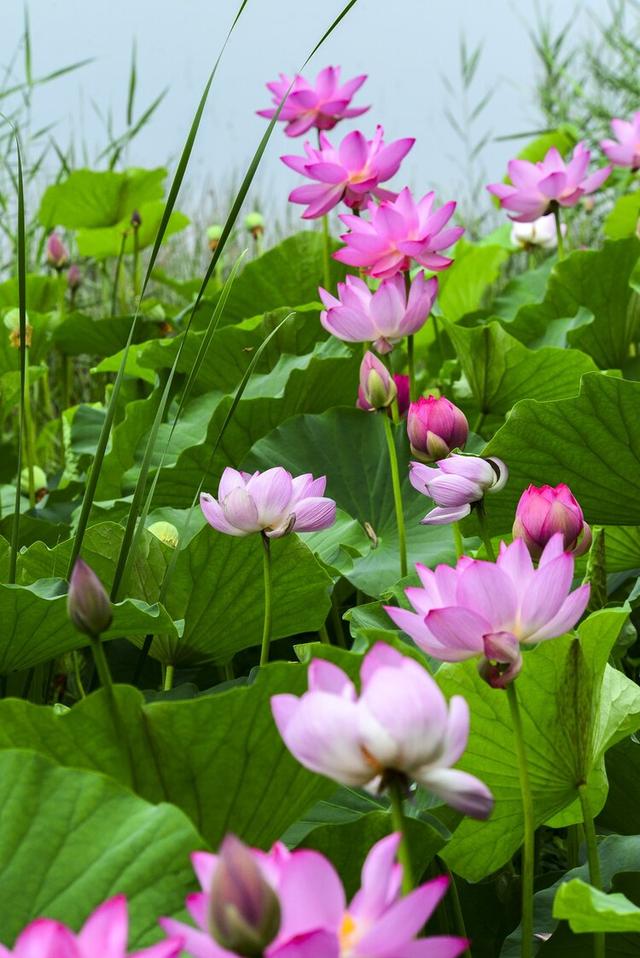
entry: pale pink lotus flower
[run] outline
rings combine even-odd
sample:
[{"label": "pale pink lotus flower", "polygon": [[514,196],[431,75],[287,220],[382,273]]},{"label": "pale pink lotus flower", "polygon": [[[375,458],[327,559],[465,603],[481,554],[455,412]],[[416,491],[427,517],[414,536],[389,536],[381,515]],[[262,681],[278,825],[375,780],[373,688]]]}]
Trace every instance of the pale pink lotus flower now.
[{"label": "pale pink lotus flower", "polygon": [[611,128],[616,139],[604,139],[600,144],[603,151],[612,164],[621,167],[628,167],[635,172],[640,168],[640,110],[633,115],[630,121],[617,118],[611,119]]},{"label": "pale pink lotus flower", "polygon": [[415,334],[424,326],[430,314],[438,289],[438,278],[424,279],[424,274],[421,270],[411,282],[408,294],[404,275],[398,274],[382,281],[376,290],[371,291],[363,279],[349,275],[344,283],[338,283],[337,298],[323,288],[319,288],[319,295],[326,308],[321,312],[320,319],[324,328],[338,338],[348,342],[371,342],[378,353],[385,354],[391,351],[396,343],[406,336]]},{"label": "pale pink lotus flower", "polygon": [[288,749],[302,765],[343,785],[383,791],[389,778],[400,776],[417,782],[453,807],[466,814],[481,819],[487,818],[493,807],[493,797],[483,782],[465,772],[452,768],[466,748],[469,731],[469,708],[462,696],[453,696],[448,705],[436,682],[420,664],[384,643],[377,643],[364,658],[360,672],[361,690],[359,695],[349,677],[335,664],[322,660],[313,660],[308,671],[308,691],[300,697],[282,693],[271,698],[271,707],[277,727]]},{"label": "pale pink lotus flower", "polygon": [[[547,214],[531,222],[513,222],[510,237],[511,243],[524,249],[538,248],[545,249],[553,249],[557,247],[557,229],[555,215]],[[564,239],[567,232],[567,224],[561,223],[561,233]]]},{"label": "pale pink lotus flower", "polygon": [[518,222],[531,222],[553,211],[555,205],[565,207],[575,206],[583,196],[594,193],[610,175],[611,167],[607,166],[598,170],[590,175],[586,175],[591,155],[583,141],[574,148],[571,160],[566,164],[556,147],[551,147],[543,160],[536,163],[520,159],[513,159],[507,164],[511,184],[497,183],[487,186],[487,190],[499,199],[501,207],[514,213],[510,218]]},{"label": "pale pink lotus flower", "polygon": [[574,569],[574,556],[564,551],[562,534],[556,533],[543,550],[536,570],[524,542],[518,538],[509,546],[502,542],[496,563],[462,556],[455,568],[442,564],[433,571],[419,564],[415,565],[423,587],[410,587],[404,591],[415,612],[389,606],[385,608],[390,617],[423,651],[441,661],[455,662],[480,656],[483,675],[494,687],[504,687],[516,677],[522,666],[521,644],[530,645],[562,635],[574,627],[584,612],[589,599],[590,587],[586,584],[571,592]]},{"label": "pale pink lotus flower", "polygon": [[420,523],[427,525],[447,524],[458,521],[470,514],[474,503],[481,502],[485,495],[500,491],[508,480],[508,471],[506,465],[496,457],[481,458],[481,457],[454,454],[437,462],[435,467],[430,467],[418,462],[411,462],[409,466],[409,478],[413,487],[424,495],[430,497],[436,503],[436,507],[429,512]]},{"label": "pale pink lotus flower", "polygon": [[268,538],[279,538],[289,533],[315,531],[327,528],[334,523],[336,514],[336,501],[324,496],[326,477],[313,478],[309,473],[294,478],[283,467],[275,467],[263,472],[247,473],[226,467],[220,479],[217,500],[207,492],[200,495],[200,505],[206,520],[219,532],[238,537],[262,531]]},{"label": "pale pink lotus flower", "polygon": [[54,232],[49,234],[46,244],[46,259],[48,265],[57,271],[60,271],[68,265],[70,257],[69,251],[58,233]]},{"label": "pale pink lotus flower", "polygon": [[340,218],[351,231],[341,236],[347,245],[333,254],[335,259],[348,265],[360,268],[379,278],[386,278],[409,269],[413,259],[428,270],[439,271],[451,266],[453,260],[441,255],[441,251],[453,245],[465,233],[462,227],[444,228],[453,215],[457,204],[452,200],[433,212],[434,193],[430,192],[416,203],[409,188],[404,188],[395,200],[368,204],[369,219],[351,214],[341,214]]},{"label": "pale pink lotus flower", "polygon": [[397,396],[397,386],[386,366],[371,352],[367,351],[362,359],[360,368],[358,394],[356,404],[359,408],[369,411],[375,411],[390,407]]},{"label": "pale pink lotus flower", "polygon": [[[279,901],[281,919],[278,934],[263,950],[264,958],[412,958],[457,958],[469,944],[463,938],[439,936],[415,940],[445,894],[449,884],[447,877],[437,877],[401,898],[402,866],[395,861],[401,835],[394,833],[374,844],[363,866],[361,888],[348,905],[341,881],[332,865],[320,853],[310,850],[288,850],[281,842],[274,845],[270,852],[248,849],[266,882],[271,886]],[[207,916],[220,907],[214,898],[219,856],[199,851],[191,857],[202,891],[188,896],[186,906],[197,928],[171,919],[161,919],[160,923],[165,932],[183,937],[185,953],[193,958],[238,958],[238,953],[221,948],[211,936]]]},{"label": "pale pink lotus flower", "polygon": [[467,419],[462,411],[444,396],[438,397],[430,395],[426,397],[421,397],[410,405],[407,418],[407,431],[412,453],[424,462],[433,462],[447,457],[453,449],[463,449],[468,438],[469,428]]},{"label": "pale pink lotus flower", "polygon": [[[126,897],[118,895],[99,906],[87,920],[77,935],[61,923],[47,918],[39,918],[29,924],[19,935],[12,950],[0,945],[0,958],[80,958],[128,958],[128,919]],[[182,949],[182,938],[172,937],[148,948],[131,953],[130,958],[177,958]]]},{"label": "pale pink lotus flower", "polygon": [[[299,74],[292,79],[281,73],[279,80],[266,84],[271,93],[274,107],[258,111],[258,115],[270,119],[275,115],[277,108],[285,97],[287,97],[278,119],[286,124],[285,133],[291,137],[302,135],[314,126],[319,130],[331,130],[340,120],[360,116],[368,110],[369,106],[356,108],[348,106],[353,97],[367,79],[366,75],[361,75],[340,84],[340,67],[329,66],[320,71],[313,86]],[[292,84],[291,92],[287,94]]]},{"label": "pale pink lotus flower", "polygon": [[402,161],[415,142],[415,138],[403,138],[385,145],[383,127],[377,126],[374,138],[369,140],[359,131],[349,132],[335,149],[326,135],[320,132],[318,149],[307,141],[304,145],[306,156],[288,155],[282,156],[281,160],[293,170],[317,182],[312,185],[301,186],[293,190],[289,196],[289,202],[308,205],[301,217],[308,219],[324,216],[342,201],[350,208],[360,210],[374,197],[380,200],[395,199],[397,194],[381,188],[379,184],[388,180],[396,174]]},{"label": "pale pink lotus flower", "polygon": [[583,511],[567,485],[562,482],[555,487],[545,485],[538,487],[531,485],[523,492],[518,504],[513,529],[513,536],[523,540],[533,559],[537,559],[553,535],[557,533],[562,533],[565,550],[579,557],[588,550],[592,541],[591,529],[584,519]]}]

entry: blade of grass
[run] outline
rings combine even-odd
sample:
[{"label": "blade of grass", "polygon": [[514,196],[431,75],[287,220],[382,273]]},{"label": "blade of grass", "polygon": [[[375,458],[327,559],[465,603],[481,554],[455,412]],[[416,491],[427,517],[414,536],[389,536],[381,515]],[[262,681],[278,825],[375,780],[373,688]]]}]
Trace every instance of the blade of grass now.
[{"label": "blade of grass", "polygon": [[0,90],[0,100],[16,93],[22,92],[30,87],[38,86],[59,78],[83,67],[93,62],[95,58],[86,58],[63,67],[41,77],[36,78],[29,84],[25,81],[10,87]]},{"label": "blade of grass", "polygon": [[112,427],[129,351],[134,338],[138,322],[140,309],[158,253],[186,171],[210,89],[223,53],[231,35],[249,0],[242,0],[204,89],[189,131],[170,189],[144,278],[141,292],[121,361],[112,390],[100,434],[92,467],[88,477],[69,563],[68,578],[81,548],[95,494],[100,470]]},{"label": "blade of grass", "polygon": [[136,41],[134,37],[133,42],[128,93],[126,115],[126,123],[129,128],[133,121],[134,104],[137,81],[137,54]]}]

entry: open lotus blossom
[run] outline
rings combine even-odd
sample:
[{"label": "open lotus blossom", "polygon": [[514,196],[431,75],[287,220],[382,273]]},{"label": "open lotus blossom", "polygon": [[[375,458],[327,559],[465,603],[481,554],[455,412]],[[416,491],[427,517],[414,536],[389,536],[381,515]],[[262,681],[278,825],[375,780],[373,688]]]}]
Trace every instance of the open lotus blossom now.
[{"label": "open lotus blossom", "polygon": [[369,106],[354,108],[349,105],[353,97],[367,79],[366,75],[360,75],[340,84],[340,67],[329,66],[320,71],[313,86],[299,74],[292,79],[281,73],[279,80],[266,84],[271,93],[274,107],[258,111],[258,115],[270,119],[275,115],[277,108],[286,96],[286,100],[279,116],[279,121],[286,123],[285,132],[288,136],[294,137],[304,134],[314,126],[319,130],[331,130],[339,120],[360,116],[368,110]]},{"label": "open lotus blossom", "polygon": [[453,449],[463,449],[467,440],[469,431],[468,422],[463,412],[445,397],[437,397],[430,395],[426,397],[421,397],[410,405],[407,420],[407,430],[412,453],[425,462],[433,462],[447,457]]},{"label": "open lotus blossom", "polygon": [[416,781],[453,807],[476,818],[487,818],[493,806],[493,797],[484,783],[468,773],[452,768],[466,748],[469,730],[469,708],[463,697],[454,696],[448,705],[437,684],[420,664],[384,643],[377,643],[364,659],[360,671],[361,689],[360,695],[345,673],[334,664],[323,660],[312,660],[308,674],[309,690],[299,698],[288,694],[276,695],[270,700],[275,722],[287,747],[301,764],[342,784],[384,790],[388,781],[398,777]]},{"label": "open lotus blossom", "polygon": [[[128,928],[127,904],[124,895],[118,895],[99,906],[87,920],[77,935],[61,923],[47,918],[39,918],[29,924],[20,934],[11,950],[0,944],[0,958],[89,958],[127,958]],[[182,950],[182,939],[172,937],[148,948],[130,954],[132,958],[176,958]]]},{"label": "open lotus blossom", "polygon": [[[310,850],[289,850],[279,842],[268,853],[246,848],[262,875],[260,883],[271,887],[279,902],[280,922],[277,934],[260,952],[242,951],[243,955],[258,953],[267,958],[377,958],[457,958],[469,944],[462,938],[439,936],[415,940],[445,894],[449,884],[446,876],[433,879],[404,897],[400,895],[402,866],[395,861],[400,835],[393,833],[373,846],[363,866],[361,888],[348,905],[339,876],[333,867],[320,853]],[[191,857],[202,891],[188,896],[186,906],[197,928],[171,919],[160,919],[164,932],[184,938],[184,951],[193,958],[238,958],[240,953],[221,948],[211,935],[207,917],[226,905],[217,901],[216,874],[219,868],[219,856],[199,851]],[[239,897],[234,893],[233,904]]]},{"label": "open lotus blossom", "polygon": [[341,214],[340,218],[351,231],[341,236],[347,246],[334,253],[334,258],[346,264],[366,270],[373,276],[383,279],[410,268],[412,259],[431,271],[444,270],[454,261],[442,255],[441,251],[453,245],[465,231],[462,227],[445,228],[457,206],[452,200],[433,212],[434,193],[430,192],[416,203],[409,188],[404,188],[395,200],[368,204],[369,219],[351,214]]},{"label": "open lotus blossom", "polygon": [[435,467],[430,467],[418,462],[410,462],[409,479],[414,488],[434,501],[437,505],[421,520],[421,524],[430,525],[449,524],[470,515],[473,504],[481,501],[486,494],[498,492],[504,487],[508,478],[508,471],[506,465],[496,457],[483,458],[479,457],[454,454],[437,462]]},{"label": "open lotus blossom", "polygon": [[70,255],[67,247],[59,235],[55,231],[48,235],[46,246],[46,259],[48,265],[57,271],[64,269],[69,263]]},{"label": "open lotus blossom", "polygon": [[384,280],[375,291],[371,291],[363,279],[347,275],[345,283],[338,283],[338,298],[321,287],[318,292],[326,308],[321,314],[320,319],[325,329],[340,339],[349,342],[371,342],[378,353],[383,354],[390,352],[399,340],[420,330],[428,319],[438,290],[437,278],[425,279],[422,270],[413,279],[407,292],[404,276],[399,274]]},{"label": "open lotus blossom", "polygon": [[381,188],[379,184],[386,181],[396,174],[402,161],[415,142],[415,138],[403,138],[385,145],[383,127],[377,126],[374,138],[369,140],[359,131],[349,132],[335,149],[325,134],[320,133],[318,149],[309,142],[304,143],[305,156],[288,155],[281,157],[282,161],[293,170],[317,182],[313,185],[302,186],[293,190],[289,197],[290,202],[308,205],[302,217],[308,219],[323,216],[343,200],[352,209],[362,209],[373,196],[379,199],[394,199],[397,194]]},{"label": "open lotus blossom", "polygon": [[562,483],[554,487],[545,484],[540,488],[531,485],[524,491],[518,503],[512,536],[523,540],[533,558],[537,559],[554,534],[562,533],[565,550],[579,556],[585,553],[591,545],[592,535],[590,527],[584,520],[582,509],[566,484]]},{"label": "open lotus blossom", "polygon": [[[496,563],[462,557],[454,568],[442,564],[433,571],[421,565],[416,566],[423,587],[410,587],[404,591],[415,612],[393,607],[384,607],[392,620],[423,650],[437,659],[454,662],[474,657],[483,657],[482,672],[494,687],[503,687],[515,678],[522,667],[520,644],[533,644],[559,636],[573,628],[585,610],[591,588],[586,584],[571,592],[574,567],[574,556],[564,551],[563,536],[558,532],[549,541],[542,552],[537,570],[524,542],[518,538],[509,546],[502,543]],[[491,662],[499,663],[499,668],[491,667]]]},{"label": "open lotus blossom", "polygon": [[[514,246],[519,246],[525,249],[539,248],[544,249],[552,249],[558,246],[556,219],[553,214],[547,214],[531,222],[514,222],[511,231],[511,241]],[[561,226],[562,237],[566,236],[567,228],[564,222]]]},{"label": "open lotus blossom", "polygon": [[291,532],[308,532],[327,528],[335,522],[336,502],[323,495],[326,487],[326,477],[313,478],[309,473],[294,478],[283,467],[274,467],[264,472],[246,473],[227,467],[221,476],[217,500],[207,493],[201,493],[200,503],[203,514],[211,526],[222,533],[239,537],[262,531],[268,538],[279,538]]},{"label": "open lotus blossom", "polygon": [[489,185],[486,189],[500,200],[501,207],[513,212],[512,219],[518,222],[531,222],[553,211],[555,204],[564,207],[574,207],[582,197],[596,191],[609,176],[612,167],[606,166],[587,176],[586,174],[591,154],[582,141],[575,147],[571,160],[566,164],[556,147],[552,147],[541,162],[534,163],[520,159],[514,159],[509,162],[508,169],[511,184],[497,183]]},{"label": "open lotus blossom", "polygon": [[640,111],[637,111],[630,121],[616,118],[611,120],[611,128],[616,139],[604,139],[600,144],[603,151],[612,164],[623,167],[628,167],[635,171],[640,168]]}]

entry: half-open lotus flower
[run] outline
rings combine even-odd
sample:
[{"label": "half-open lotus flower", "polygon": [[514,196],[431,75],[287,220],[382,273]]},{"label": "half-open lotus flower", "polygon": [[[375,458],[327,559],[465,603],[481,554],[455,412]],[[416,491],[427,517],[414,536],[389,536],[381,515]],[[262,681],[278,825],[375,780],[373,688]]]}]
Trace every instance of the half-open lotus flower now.
[{"label": "half-open lotus flower", "polygon": [[410,404],[407,419],[407,432],[410,442],[412,453],[425,462],[433,462],[447,457],[453,449],[463,449],[467,441],[469,429],[466,417],[462,411],[444,396],[437,397],[430,394]]},{"label": "half-open lotus flower", "polygon": [[627,167],[634,171],[640,169],[640,110],[633,115],[630,121],[617,118],[611,119],[611,126],[615,139],[604,139],[600,144],[603,151],[612,164],[622,167]]},{"label": "half-open lotus flower", "polygon": [[348,342],[372,342],[377,352],[383,354],[390,352],[399,340],[420,330],[428,319],[437,293],[438,285],[437,278],[424,279],[424,274],[421,270],[413,279],[407,292],[404,276],[399,274],[384,280],[375,291],[371,291],[365,281],[356,276],[347,276],[345,283],[338,283],[337,298],[321,287],[319,293],[325,307],[320,316],[323,327],[338,338]]},{"label": "half-open lotus flower", "polygon": [[586,584],[571,592],[574,568],[574,556],[564,551],[563,536],[558,532],[547,543],[536,570],[524,541],[517,539],[509,546],[502,543],[496,563],[462,557],[455,568],[442,564],[433,571],[421,565],[416,566],[423,587],[409,587],[404,591],[415,612],[393,607],[384,607],[394,623],[411,637],[418,646],[434,658],[454,662],[476,657],[481,657],[483,674],[492,685],[502,688],[516,677],[522,666],[521,644],[530,645],[562,635],[574,627],[587,607],[590,589]]},{"label": "half-open lotus flower", "polygon": [[345,673],[334,664],[323,660],[314,660],[309,667],[309,690],[299,698],[288,694],[275,695],[271,701],[273,715],[285,744],[301,764],[344,785],[384,789],[387,779],[399,776],[418,782],[453,807],[473,817],[486,818],[494,805],[491,793],[481,781],[465,772],[452,768],[466,748],[469,730],[469,708],[463,697],[454,696],[448,705],[437,684],[420,664],[383,643],[378,643],[364,658],[360,672],[361,688],[360,695]]},{"label": "half-open lotus flower", "polygon": [[303,134],[313,127],[319,130],[330,130],[341,120],[358,116],[369,110],[369,106],[355,108],[350,106],[352,98],[366,80],[366,75],[360,75],[341,84],[340,79],[340,67],[329,66],[319,72],[314,84],[309,83],[303,76],[297,75],[292,79],[281,73],[277,81],[268,83],[267,87],[272,95],[273,107],[258,111],[258,115],[270,119],[275,115],[277,108],[285,97],[287,97],[278,119],[286,124],[285,132],[288,136],[295,137]]},{"label": "half-open lotus flower", "polygon": [[410,268],[412,260],[429,270],[438,271],[450,266],[454,260],[442,255],[442,251],[453,245],[465,231],[462,227],[446,227],[455,210],[456,203],[451,201],[434,211],[433,206],[435,193],[430,192],[416,203],[409,188],[404,188],[395,200],[368,204],[369,219],[350,214],[341,214],[340,218],[351,231],[341,236],[346,246],[335,253],[334,258],[348,265],[360,268],[379,278],[386,278]]},{"label": "half-open lotus flower", "polygon": [[[374,844],[363,866],[361,887],[349,904],[340,879],[332,865],[320,853],[310,850],[289,850],[281,843],[275,844],[269,853],[247,848],[262,876],[259,884],[269,884],[279,903],[280,924],[277,934],[259,953],[266,958],[372,958],[400,958],[457,958],[469,944],[461,937],[439,936],[415,940],[448,889],[448,878],[439,877],[417,888],[405,897],[401,896],[402,866],[395,861],[401,835],[394,833]],[[225,905],[214,900],[217,895],[216,878],[220,857],[200,851],[191,857],[202,891],[188,896],[186,905],[196,927],[170,919],[162,919],[160,923],[166,933],[183,937],[185,953],[193,958],[245,958],[246,954],[222,948],[213,937],[206,917]]]},{"label": "half-open lotus flower", "polygon": [[530,222],[553,211],[555,205],[565,207],[575,206],[583,196],[594,193],[610,175],[611,167],[607,166],[587,175],[591,154],[582,141],[575,147],[571,160],[566,164],[556,147],[551,147],[543,160],[536,163],[520,159],[514,159],[509,162],[508,169],[511,184],[497,183],[487,186],[488,191],[499,199],[501,207],[513,213],[511,219],[521,222]]},{"label": "half-open lotus flower", "polygon": [[201,493],[200,503],[203,514],[211,526],[222,533],[239,537],[262,531],[268,538],[279,538],[291,532],[308,532],[327,528],[335,522],[336,501],[324,496],[326,477],[313,478],[309,473],[294,478],[283,467],[274,467],[264,472],[246,473],[227,467],[221,476],[217,499],[207,493]]},{"label": "half-open lotus flower", "polygon": [[437,462],[435,467],[430,467],[418,462],[410,462],[409,479],[414,488],[435,501],[436,507],[429,512],[420,523],[427,525],[446,524],[457,521],[469,515],[473,504],[481,501],[486,494],[498,492],[503,488],[508,478],[508,471],[506,465],[496,457],[483,458],[479,457],[454,454]]},{"label": "half-open lotus flower", "polygon": [[383,128],[378,125],[374,138],[369,140],[359,131],[350,132],[343,139],[337,148],[333,147],[327,136],[321,132],[317,149],[308,141],[304,144],[305,156],[289,155],[281,157],[282,161],[293,170],[314,181],[313,185],[302,186],[293,190],[289,197],[290,202],[304,204],[307,208],[302,215],[305,220],[323,216],[342,201],[349,207],[360,210],[373,196],[379,200],[396,198],[396,194],[380,187],[380,184],[388,180],[396,174],[402,161],[415,142],[414,138],[403,138],[385,145]]}]

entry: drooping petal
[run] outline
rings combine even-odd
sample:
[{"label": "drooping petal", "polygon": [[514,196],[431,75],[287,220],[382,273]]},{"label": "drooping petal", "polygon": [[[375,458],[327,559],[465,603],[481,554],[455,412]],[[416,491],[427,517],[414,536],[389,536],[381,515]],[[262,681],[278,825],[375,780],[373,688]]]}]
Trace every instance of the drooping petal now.
[{"label": "drooping petal", "polygon": [[328,528],[334,524],[336,516],[336,502],[328,497],[308,497],[295,505],[295,521],[292,530],[297,532],[316,531]]},{"label": "drooping petal", "polygon": [[428,767],[424,772],[416,771],[415,777],[424,787],[431,791],[452,807],[471,817],[483,820],[489,817],[493,808],[494,802],[492,794],[486,785],[474,776],[461,770],[456,769]]}]

